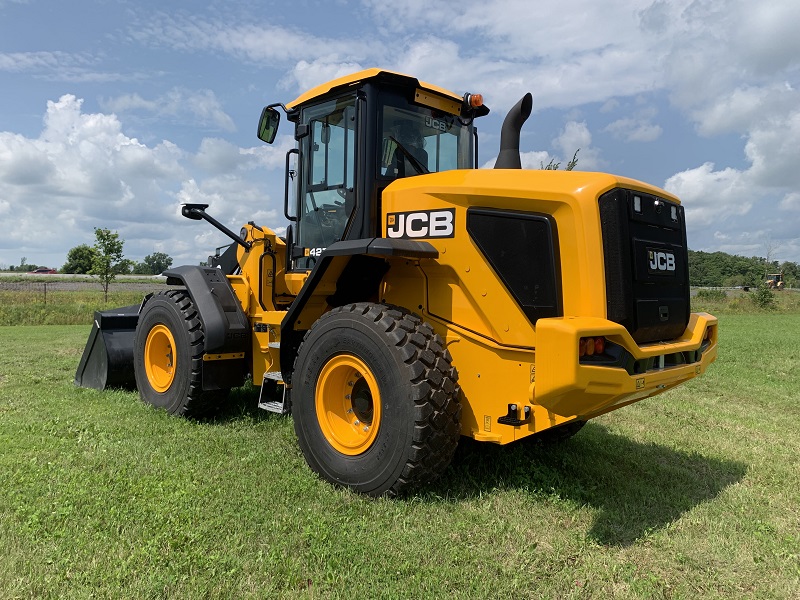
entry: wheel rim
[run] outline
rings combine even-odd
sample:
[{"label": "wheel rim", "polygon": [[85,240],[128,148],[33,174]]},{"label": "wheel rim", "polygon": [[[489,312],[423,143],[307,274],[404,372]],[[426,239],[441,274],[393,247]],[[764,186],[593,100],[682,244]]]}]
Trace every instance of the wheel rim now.
[{"label": "wheel rim", "polygon": [[346,455],[353,456],[361,454],[371,447],[379,431],[381,415],[380,395],[376,379],[365,363],[357,357],[349,354],[342,354],[331,358],[324,366],[318,378],[315,394],[315,402],[317,418],[324,437],[336,450]]},{"label": "wheel rim", "polygon": [[175,342],[172,332],[164,324],[157,324],[149,332],[146,340],[144,361],[147,377],[150,384],[156,391],[162,393],[169,389],[174,379],[176,371]]}]

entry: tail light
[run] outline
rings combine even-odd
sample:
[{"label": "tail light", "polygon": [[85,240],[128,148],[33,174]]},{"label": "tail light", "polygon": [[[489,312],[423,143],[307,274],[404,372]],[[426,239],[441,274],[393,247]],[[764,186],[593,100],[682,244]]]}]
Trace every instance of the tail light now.
[{"label": "tail light", "polygon": [[598,355],[604,352],[606,345],[606,341],[604,337],[599,336],[597,337],[582,337],[579,341],[579,357]]}]

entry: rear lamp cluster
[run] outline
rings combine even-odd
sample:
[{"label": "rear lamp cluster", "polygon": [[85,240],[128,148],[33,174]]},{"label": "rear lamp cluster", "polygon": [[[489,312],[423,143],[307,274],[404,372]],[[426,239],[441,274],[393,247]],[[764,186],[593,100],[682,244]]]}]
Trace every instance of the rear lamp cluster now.
[{"label": "rear lamp cluster", "polygon": [[606,345],[606,341],[604,337],[582,337],[579,341],[579,357],[598,355],[604,352]]}]

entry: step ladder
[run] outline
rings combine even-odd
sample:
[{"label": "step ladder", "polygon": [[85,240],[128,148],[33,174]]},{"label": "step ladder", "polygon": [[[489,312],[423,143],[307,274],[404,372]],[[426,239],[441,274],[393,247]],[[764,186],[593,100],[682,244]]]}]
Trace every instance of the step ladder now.
[{"label": "step ladder", "polygon": [[[288,388],[283,381],[282,373],[278,371],[274,372],[265,372],[258,401],[258,408],[264,410],[278,414],[285,415],[289,413],[290,407],[290,393]],[[281,400],[270,400],[270,392],[274,389],[271,382],[275,382],[278,385],[282,386]]]}]

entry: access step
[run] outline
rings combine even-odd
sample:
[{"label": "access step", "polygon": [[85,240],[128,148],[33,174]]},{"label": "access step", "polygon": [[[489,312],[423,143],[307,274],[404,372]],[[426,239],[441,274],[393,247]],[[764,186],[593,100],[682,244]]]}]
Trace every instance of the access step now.
[{"label": "access step", "polygon": [[[264,375],[258,402],[258,408],[278,414],[285,415],[290,411],[289,392],[282,379],[282,374],[279,372],[267,372]],[[280,395],[281,400],[274,400],[275,395]],[[282,390],[276,389],[278,385],[282,386]]]}]

